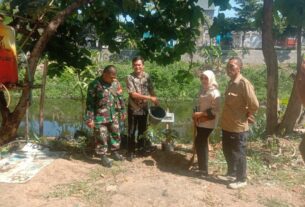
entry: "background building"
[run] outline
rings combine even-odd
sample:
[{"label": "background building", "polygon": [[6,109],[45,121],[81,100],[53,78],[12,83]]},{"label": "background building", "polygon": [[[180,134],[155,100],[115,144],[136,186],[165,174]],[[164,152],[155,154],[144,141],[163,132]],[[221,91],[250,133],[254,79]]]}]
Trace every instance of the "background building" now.
[{"label": "background building", "polygon": [[212,25],[215,12],[215,7],[213,3],[210,7],[208,4],[208,0],[199,0],[197,4],[204,10],[204,14],[206,18],[206,22],[204,22],[203,21],[202,26],[200,29],[200,35],[197,40],[196,43],[198,47],[209,45],[214,43],[214,40],[211,40],[209,34],[209,27]]}]

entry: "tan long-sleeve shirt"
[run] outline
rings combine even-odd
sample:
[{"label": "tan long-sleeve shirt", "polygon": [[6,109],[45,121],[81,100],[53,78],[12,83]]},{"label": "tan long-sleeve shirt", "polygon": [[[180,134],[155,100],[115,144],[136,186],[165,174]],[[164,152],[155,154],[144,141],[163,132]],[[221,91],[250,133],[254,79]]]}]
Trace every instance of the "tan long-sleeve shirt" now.
[{"label": "tan long-sleeve shirt", "polygon": [[220,102],[220,93],[217,88],[214,88],[207,91],[202,90],[199,95],[198,106],[199,104],[199,110],[200,112],[204,112],[208,110],[206,109],[212,109],[212,114],[215,115],[215,119],[204,121],[206,122],[201,122],[196,126],[200,127],[209,128],[213,129],[216,128],[218,121],[220,113],[220,107],[221,109]]},{"label": "tan long-sleeve shirt", "polygon": [[240,74],[234,81],[229,81],[225,94],[225,99],[224,104],[221,121],[221,125],[223,130],[230,132],[244,132],[249,130],[248,120],[247,113],[254,114],[258,110],[259,104],[256,96],[253,85],[245,78]]}]

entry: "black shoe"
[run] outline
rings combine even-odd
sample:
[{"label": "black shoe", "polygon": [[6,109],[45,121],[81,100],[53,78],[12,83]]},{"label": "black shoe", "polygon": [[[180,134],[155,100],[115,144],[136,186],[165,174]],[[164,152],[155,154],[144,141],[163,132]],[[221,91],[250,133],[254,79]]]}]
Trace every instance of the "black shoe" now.
[{"label": "black shoe", "polygon": [[195,172],[195,176],[202,177],[208,177],[208,172],[205,170],[199,170]]},{"label": "black shoe", "polygon": [[119,153],[115,151],[116,152],[112,152],[111,157],[116,161],[122,161],[123,159],[123,158]]},{"label": "black shoe", "polygon": [[139,148],[136,152],[139,157],[145,156],[146,154],[144,149],[142,147],[140,150]]},{"label": "black shoe", "polygon": [[102,155],[101,160],[101,164],[105,167],[111,168],[112,167],[112,163],[110,159],[105,155]]},{"label": "black shoe", "polygon": [[144,150],[148,153],[152,153],[156,151],[157,150],[157,146],[153,146],[153,145],[149,147]]},{"label": "black shoe", "polygon": [[149,156],[149,155],[157,150],[157,146],[148,146],[150,147],[146,147],[139,150],[138,153],[140,156]]},{"label": "black shoe", "polygon": [[131,162],[132,162],[132,161],[135,157],[134,153],[130,152],[132,153],[128,152],[130,153],[127,153],[127,155],[126,159]]}]

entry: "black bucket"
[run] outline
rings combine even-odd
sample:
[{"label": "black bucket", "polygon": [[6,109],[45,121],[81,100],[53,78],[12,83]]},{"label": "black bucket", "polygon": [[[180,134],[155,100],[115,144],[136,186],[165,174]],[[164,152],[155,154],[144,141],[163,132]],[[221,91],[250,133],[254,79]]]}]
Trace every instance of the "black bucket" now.
[{"label": "black bucket", "polygon": [[149,109],[149,123],[152,124],[158,124],[166,115],[166,113],[164,109],[159,106],[151,106]]}]

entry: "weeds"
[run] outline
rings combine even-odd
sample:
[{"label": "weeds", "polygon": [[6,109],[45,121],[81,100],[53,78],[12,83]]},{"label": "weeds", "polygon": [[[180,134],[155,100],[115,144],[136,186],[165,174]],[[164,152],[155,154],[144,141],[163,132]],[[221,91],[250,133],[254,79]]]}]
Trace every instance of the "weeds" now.
[{"label": "weeds", "polygon": [[263,160],[262,154],[258,152],[252,152],[252,154],[251,155],[247,157],[248,164],[248,168],[249,176],[254,178],[256,177],[260,177],[267,174],[268,168],[265,164]]},{"label": "weeds", "polygon": [[88,175],[88,179],[74,181],[70,183],[56,185],[45,197],[48,198],[60,198],[60,199],[73,196],[74,197],[78,197],[93,205],[95,204],[99,204],[99,206],[104,206],[107,202],[108,199],[111,195],[106,189],[109,184],[109,178],[114,177],[123,171],[120,167],[114,165],[111,169],[100,167],[94,169],[90,171]]},{"label": "weeds", "polygon": [[63,198],[73,196],[81,197],[85,197],[88,198],[88,197],[93,194],[91,193],[97,190],[96,187],[92,186],[89,185],[91,184],[87,181],[74,181],[76,182],[66,184],[62,184],[55,186],[53,191],[47,195],[47,198]]},{"label": "weeds", "polygon": [[221,174],[225,174],[227,169],[227,165],[222,151],[220,150],[216,150],[214,154],[210,156],[212,156],[215,158],[213,159],[209,159],[209,163],[211,163],[208,165],[212,166],[214,172],[220,173]]},{"label": "weeds", "polygon": [[268,207],[292,207],[292,205],[285,202],[278,200],[280,199],[274,198],[266,198],[266,200],[260,202],[265,206]]},{"label": "weeds", "polygon": [[298,140],[288,140],[280,138],[274,136],[262,141],[250,142],[247,155],[248,163],[248,168],[249,176],[256,180],[263,182],[265,180],[271,180],[285,187],[293,187],[297,185],[305,184],[305,182],[301,175],[304,170],[304,165],[301,160],[299,153],[294,151],[294,150],[298,144]]}]

